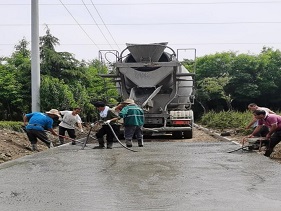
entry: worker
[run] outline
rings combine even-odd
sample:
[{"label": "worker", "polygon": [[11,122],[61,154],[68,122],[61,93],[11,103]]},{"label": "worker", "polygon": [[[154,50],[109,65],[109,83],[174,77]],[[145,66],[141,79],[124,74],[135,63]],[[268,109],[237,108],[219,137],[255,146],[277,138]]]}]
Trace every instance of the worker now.
[{"label": "worker", "polygon": [[[115,136],[114,136],[113,132],[114,132],[117,137],[119,136],[120,128],[116,123],[118,118],[118,117],[112,109],[103,102],[102,101],[98,101],[94,103],[94,106],[98,109],[100,117],[101,120],[104,121],[104,125],[103,123],[102,126],[98,131],[96,134],[97,140],[98,138],[99,145],[94,147],[94,149],[103,149],[105,148],[104,137],[106,134],[107,148],[108,149],[112,149],[113,145],[113,140]],[[113,130],[112,132],[111,127]],[[109,123],[110,125],[110,126],[108,125]]]},{"label": "worker", "polygon": [[76,127],[75,124],[77,124],[81,132],[83,132],[83,129],[81,117],[79,115],[81,111],[81,108],[77,107],[76,107],[71,111],[68,110],[60,111],[60,113],[62,116],[61,121],[59,125],[59,144],[64,144],[64,138],[66,130],[69,136],[72,140],[72,145],[75,145],[76,143],[74,139],[76,138],[75,127]]},{"label": "worker", "polygon": [[124,124],[124,135],[127,147],[132,147],[132,140],[134,135],[136,136],[138,143],[138,147],[143,147],[143,133],[142,128],[144,124],[144,113],[142,109],[138,106],[135,103],[133,99],[128,99],[121,103],[125,105],[125,106],[120,112],[118,117],[123,118]]},{"label": "worker", "polygon": [[281,140],[281,116],[276,114],[270,114],[265,112],[267,111],[263,110],[255,110],[253,113],[255,117],[258,121],[258,125],[252,133],[248,137],[250,138],[255,137],[258,132],[259,132],[263,125],[268,126],[270,130],[269,131],[266,136],[266,139],[270,141],[269,142],[267,146],[267,148],[264,155],[268,157],[270,157],[271,153],[272,153],[274,148]]},{"label": "worker", "polygon": [[[267,113],[271,114],[275,114],[275,112],[274,112],[268,108],[264,107],[260,107],[256,104],[255,103],[251,103],[248,105],[248,109],[252,112],[256,110],[263,110]],[[256,134],[256,136],[261,137],[265,137],[269,130],[267,126],[262,126],[262,127],[259,132],[259,133]],[[258,123],[258,119],[254,118],[256,117],[254,115],[253,118],[251,122],[246,126],[246,129],[250,129],[248,128],[253,127],[253,130],[257,127]]]},{"label": "worker", "polygon": [[51,110],[44,113],[38,112],[34,112],[24,115],[23,120],[28,138],[31,143],[32,147],[32,151],[38,151],[37,144],[37,139],[39,139],[46,144],[49,149],[51,146],[51,142],[48,137],[45,131],[46,130],[50,131],[53,135],[58,136],[58,135],[53,129],[53,119],[61,117],[60,116],[59,111],[56,109],[51,109]]}]

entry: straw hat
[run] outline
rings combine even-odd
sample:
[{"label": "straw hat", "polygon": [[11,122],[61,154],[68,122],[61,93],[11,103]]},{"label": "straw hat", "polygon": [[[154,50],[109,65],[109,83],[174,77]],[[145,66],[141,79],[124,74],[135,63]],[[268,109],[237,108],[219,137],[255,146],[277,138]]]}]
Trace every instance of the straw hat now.
[{"label": "straw hat", "polygon": [[121,103],[123,104],[134,104],[135,103],[133,99],[126,99],[126,100]]},{"label": "straw hat", "polygon": [[51,109],[51,110],[46,112],[47,114],[51,114],[55,115],[59,117],[61,117],[59,111],[56,109]]}]

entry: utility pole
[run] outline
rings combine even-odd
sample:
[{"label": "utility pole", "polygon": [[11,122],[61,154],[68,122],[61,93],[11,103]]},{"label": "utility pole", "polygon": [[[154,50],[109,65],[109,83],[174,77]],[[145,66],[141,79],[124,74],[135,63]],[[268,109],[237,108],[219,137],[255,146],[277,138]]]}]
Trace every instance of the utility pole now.
[{"label": "utility pole", "polygon": [[38,1],[40,0],[31,0],[31,84],[32,104],[32,112],[36,112],[40,111],[40,65],[39,44],[39,8]]}]

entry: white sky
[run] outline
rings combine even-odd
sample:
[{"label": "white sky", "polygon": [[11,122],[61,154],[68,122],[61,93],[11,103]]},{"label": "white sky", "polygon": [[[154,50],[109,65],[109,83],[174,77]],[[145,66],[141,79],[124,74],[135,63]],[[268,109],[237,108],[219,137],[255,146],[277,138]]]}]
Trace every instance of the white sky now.
[{"label": "white sky", "polygon": [[[195,48],[198,56],[226,51],[233,51],[241,53],[259,54],[263,46],[281,49],[281,1],[258,0],[149,0],[51,0],[39,0],[39,36],[45,35],[45,23],[50,28],[51,34],[59,39],[61,45],[57,47],[56,51],[66,51],[74,54],[75,58],[89,60],[98,58],[98,50],[115,50],[122,51],[125,47],[125,43],[144,43],[167,42],[170,47],[177,49]],[[0,0],[0,56],[10,56],[16,44],[24,37],[31,42],[31,0]],[[193,58],[188,52],[180,51],[184,58]]]}]

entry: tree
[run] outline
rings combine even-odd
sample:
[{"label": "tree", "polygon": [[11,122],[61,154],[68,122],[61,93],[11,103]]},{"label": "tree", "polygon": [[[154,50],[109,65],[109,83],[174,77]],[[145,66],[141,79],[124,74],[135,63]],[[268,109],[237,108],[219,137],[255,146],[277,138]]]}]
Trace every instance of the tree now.
[{"label": "tree", "polygon": [[28,50],[28,46],[29,42],[27,42],[25,38],[21,40],[17,43],[19,44],[15,46],[15,50],[9,58],[7,56],[5,59],[6,63],[5,64],[5,68],[11,73],[13,73],[16,81],[17,85],[21,87],[21,88],[18,92],[22,103],[18,104],[14,109],[15,112],[19,113],[19,116],[16,118],[21,118],[21,114],[29,112],[31,108],[31,68],[30,51]]},{"label": "tree", "polygon": [[260,91],[258,85],[258,81],[260,76],[259,65],[258,61],[256,56],[249,55],[245,54],[240,54],[233,59],[232,68],[230,72],[229,73],[231,77],[231,78],[228,85],[227,86],[227,91],[231,92],[234,99],[235,100],[239,102],[244,102],[246,103],[259,96],[260,95]]},{"label": "tree", "polygon": [[259,87],[261,91],[260,99],[264,100],[261,102],[265,105],[269,102],[273,104],[279,108],[281,99],[280,93],[281,91],[281,80],[280,82],[281,72],[280,70],[281,66],[281,54],[280,50],[273,50],[272,48],[268,48],[264,47],[261,53],[258,55],[258,59],[260,64],[260,68],[261,74],[259,78]]},{"label": "tree", "polygon": [[87,84],[85,84],[86,87],[92,101],[101,100],[103,100],[110,104],[116,104],[119,97],[118,93],[117,92],[116,86],[110,79],[104,78],[101,77],[100,74],[107,74],[107,68],[101,62],[97,60],[94,60],[89,63],[89,67],[86,72]]},{"label": "tree", "polygon": [[206,104],[212,100],[213,101],[218,101],[222,99],[225,101],[227,106],[228,110],[232,110],[232,106],[231,103],[233,99],[232,100],[231,94],[226,92],[225,88],[228,83],[230,79],[227,75],[222,77],[212,77],[206,78],[199,82],[199,87],[198,100],[203,107],[205,111],[208,106]]},{"label": "tree", "polygon": [[3,116],[2,115],[1,119],[5,119],[12,120],[15,114],[14,113],[22,103],[23,102],[21,96],[20,90],[22,89],[21,84],[17,83],[16,79],[15,74],[6,69],[3,65],[0,65],[0,94],[1,104],[0,102],[2,112],[1,112]]},{"label": "tree", "polygon": [[226,52],[222,53],[217,53],[213,55],[209,55],[201,57],[196,60],[196,80],[201,80],[208,77],[219,77],[223,76],[231,71],[232,67],[233,60],[236,56],[237,55],[233,52]]},{"label": "tree", "polygon": [[83,71],[83,68],[80,68],[80,62],[74,58],[73,54],[72,54],[68,52],[57,52],[55,49],[56,45],[59,45],[59,39],[54,36],[50,33],[50,30],[47,26],[46,35],[41,37],[40,38],[40,50],[41,66],[41,70],[42,74],[45,74],[50,75],[57,78],[63,78],[66,82],[69,80],[73,80],[74,77],[80,79],[78,78],[83,77],[83,74],[80,72]]},{"label": "tree", "polygon": [[[197,91],[196,98],[197,100],[204,110],[204,112],[208,111],[212,101],[214,106],[221,105],[222,99],[226,104],[228,110],[233,109],[231,104],[233,100],[232,94],[231,90],[226,89],[232,76],[231,77],[230,73],[232,69],[233,61],[236,56],[236,54],[232,52],[225,52],[223,53],[217,53],[213,55],[209,55],[201,57],[196,60],[196,68],[195,75]],[[189,70],[193,68],[193,66],[188,66]],[[223,110],[223,107],[219,108]]]},{"label": "tree", "polygon": [[52,109],[50,108],[55,108],[60,110],[69,109],[69,107],[73,107],[76,106],[76,103],[72,92],[68,85],[63,82],[63,81],[58,79],[51,76],[42,76],[41,86],[40,90],[41,102],[40,101],[41,106],[41,110],[46,111]]}]

